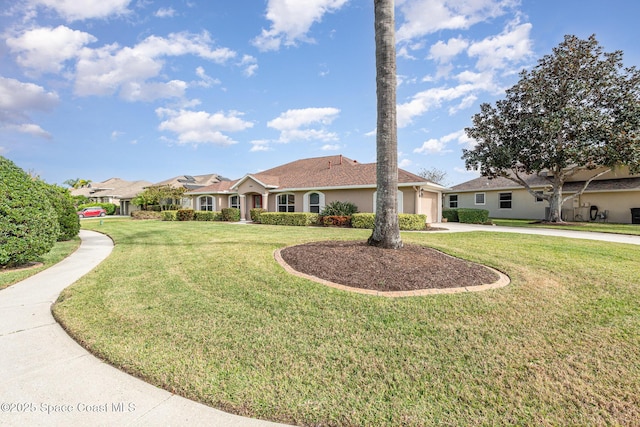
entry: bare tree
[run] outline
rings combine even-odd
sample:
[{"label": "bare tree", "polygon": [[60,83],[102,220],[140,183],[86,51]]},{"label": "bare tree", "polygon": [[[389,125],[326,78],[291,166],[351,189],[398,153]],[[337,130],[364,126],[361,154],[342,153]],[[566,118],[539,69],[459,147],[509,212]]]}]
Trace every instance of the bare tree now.
[{"label": "bare tree", "polygon": [[397,131],[396,110],[396,62],[394,0],[374,0],[375,20],[376,66],[377,112],[377,185],[376,216],[373,232],[368,241],[369,245],[391,249],[397,249],[402,247],[398,219],[397,201],[398,179]]}]

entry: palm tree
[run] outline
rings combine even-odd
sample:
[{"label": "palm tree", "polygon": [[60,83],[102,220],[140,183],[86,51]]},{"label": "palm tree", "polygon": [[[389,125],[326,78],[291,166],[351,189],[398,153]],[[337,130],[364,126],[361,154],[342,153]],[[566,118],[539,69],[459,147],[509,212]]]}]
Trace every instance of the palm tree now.
[{"label": "palm tree", "polygon": [[377,185],[376,216],[373,232],[368,241],[369,245],[391,249],[402,248],[397,211],[398,172],[397,147],[396,94],[396,65],[394,0],[374,0],[375,20],[376,66],[377,112]]}]

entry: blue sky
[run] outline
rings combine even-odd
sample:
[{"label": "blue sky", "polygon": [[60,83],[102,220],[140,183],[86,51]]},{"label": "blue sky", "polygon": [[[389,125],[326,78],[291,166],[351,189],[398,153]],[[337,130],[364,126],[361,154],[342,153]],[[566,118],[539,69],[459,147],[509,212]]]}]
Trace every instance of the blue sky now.
[{"label": "blue sky", "polygon": [[[372,1],[362,0],[83,0],[16,0],[0,1],[0,154],[52,184],[76,177],[100,182],[112,177],[157,182],[177,175],[217,173],[232,179],[301,158],[340,154],[362,162],[375,162],[375,69]],[[465,171],[461,149],[474,146],[463,133],[482,102],[496,102],[518,79],[518,72],[534,65],[569,33],[585,39],[593,33],[606,51],[623,50],[625,66],[640,65],[637,19],[640,14],[640,2],[625,0],[396,0],[398,74],[399,166],[417,174],[422,169],[437,168],[446,172],[450,186],[476,177],[478,173]]]}]

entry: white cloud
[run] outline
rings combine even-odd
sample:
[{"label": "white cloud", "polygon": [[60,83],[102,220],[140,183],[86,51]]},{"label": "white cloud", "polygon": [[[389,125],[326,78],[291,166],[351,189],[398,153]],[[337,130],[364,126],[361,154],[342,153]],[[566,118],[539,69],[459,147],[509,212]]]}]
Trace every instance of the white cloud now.
[{"label": "white cloud", "polygon": [[337,151],[341,149],[342,147],[341,145],[337,144],[327,144],[321,147],[322,152],[323,151]]},{"label": "white cloud", "polygon": [[447,148],[450,142],[457,140],[460,144],[460,141],[465,141],[466,135],[463,129],[459,131],[454,132],[444,136],[438,139],[430,139],[424,142],[422,146],[413,150],[414,153],[425,154],[448,153],[453,152],[453,150]]},{"label": "white cloud", "polygon": [[130,13],[127,8],[131,0],[37,0],[30,0],[30,4],[34,6],[42,6],[54,10],[62,17],[69,22],[74,21],[96,18],[100,19],[109,17],[115,15],[122,15]]},{"label": "white cloud", "polygon": [[442,30],[466,29],[477,23],[487,19],[503,15],[507,9],[515,4],[516,0],[403,0],[396,3],[403,17],[404,21],[398,30],[397,35],[398,42],[409,41]]},{"label": "white cloud", "polygon": [[253,140],[252,142],[251,140],[252,147],[249,152],[262,152],[271,151],[272,149],[270,146],[270,141],[268,140]]},{"label": "white cloud", "polygon": [[215,79],[206,74],[205,68],[198,66],[195,71],[197,76],[202,79],[194,84],[198,86],[207,88],[212,86],[221,84],[221,81],[219,79]]},{"label": "white cloud", "polygon": [[282,45],[289,46],[294,45],[299,41],[313,41],[308,38],[307,34],[314,23],[320,22],[325,14],[335,12],[344,6],[350,0],[309,0],[301,1],[279,0],[268,0],[266,17],[271,23],[271,28],[267,30],[263,29],[260,35],[253,40],[253,44],[261,51],[278,50]]},{"label": "white cloud", "polygon": [[430,48],[430,54],[429,59],[433,59],[441,63],[448,63],[453,58],[462,52],[466,50],[469,45],[468,41],[460,37],[449,39],[446,43],[439,41]]},{"label": "white cloud", "polygon": [[[281,114],[279,117],[268,122],[266,126],[280,131],[280,136],[279,141],[284,143],[296,140],[312,140],[333,141],[338,139],[337,135],[324,129],[323,127],[332,123],[339,114],[341,110],[334,108],[308,108],[304,109],[299,109],[289,110]],[[313,125],[320,125],[320,130],[316,126],[309,128]]]},{"label": "white cloud", "polygon": [[47,92],[43,87],[30,83],[26,83],[13,79],[0,76],[0,126],[4,129],[11,131],[30,134],[38,137],[51,138],[50,134],[38,125],[31,123],[31,120],[27,113],[30,111],[50,111],[59,103],[59,96],[54,92]]},{"label": "white cloud", "polygon": [[470,46],[468,52],[469,56],[478,58],[476,66],[480,70],[504,68],[509,63],[515,63],[532,56],[530,33],[532,26],[529,22],[521,25],[510,26],[500,34],[496,36],[489,37]]},{"label": "white cloud", "polygon": [[241,61],[238,65],[244,68],[244,75],[248,77],[254,76],[258,69],[257,59],[250,55],[244,55]]},{"label": "white cloud", "polygon": [[[130,100],[148,100],[169,97],[182,96],[186,87],[183,82],[177,81],[148,83],[145,81],[159,76],[164,66],[163,58],[170,56],[193,55],[221,64],[234,57],[236,53],[226,48],[212,48],[209,34],[205,32],[201,34],[179,33],[170,34],[167,38],[151,36],[134,46],[122,48],[115,44],[105,46],[99,49],[83,49],[76,67],[75,93],[80,96],[99,95],[109,95],[119,91],[122,98]],[[158,90],[157,95],[150,94],[149,90]]]},{"label": "white cloud", "polygon": [[414,163],[409,159],[403,159],[399,162],[398,167],[401,168],[406,168],[412,165]]},{"label": "white cloud", "polygon": [[26,123],[22,124],[12,124],[4,125],[0,128],[6,130],[15,132],[28,134],[37,137],[48,139],[52,138],[51,134],[43,129],[38,125],[30,123]]},{"label": "white cloud", "polygon": [[242,119],[243,114],[237,111],[210,113],[202,111],[175,110],[164,108],[158,108],[155,113],[162,119],[167,119],[160,123],[159,130],[164,131],[168,131],[177,134],[179,144],[192,144],[196,145],[206,143],[227,146],[238,142],[229,137],[226,133],[231,132],[238,132],[253,127],[253,123]]},{"label": "white cloud", "polygon": [[58,73],[63,69],[63,63],[68,60],[76,58],[83,47],[88,44],[98,40],[89,33],[71,29],[62,25],[55,28],[46,27],[38,28],[26,31],[17,37],[8,37],[6,43],[12,53],[16,55],[16,62],[23,67],[32,69],[41,73],[47,72]]},{"label": "white cloud", "polygon": [[159,18],[167,18],[174,17],[176,14],[176,10],[170,7],[168,8],[161,8],[156,11],[154,15],[155,16]]}]

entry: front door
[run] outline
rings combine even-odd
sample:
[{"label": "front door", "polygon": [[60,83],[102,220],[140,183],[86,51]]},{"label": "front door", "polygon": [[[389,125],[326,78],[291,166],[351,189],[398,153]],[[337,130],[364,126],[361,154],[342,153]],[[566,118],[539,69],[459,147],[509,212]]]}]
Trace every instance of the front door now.
[{"label": "front door", "polygon": [[262,208],[262,195],[253,195],[253,208]]}]

